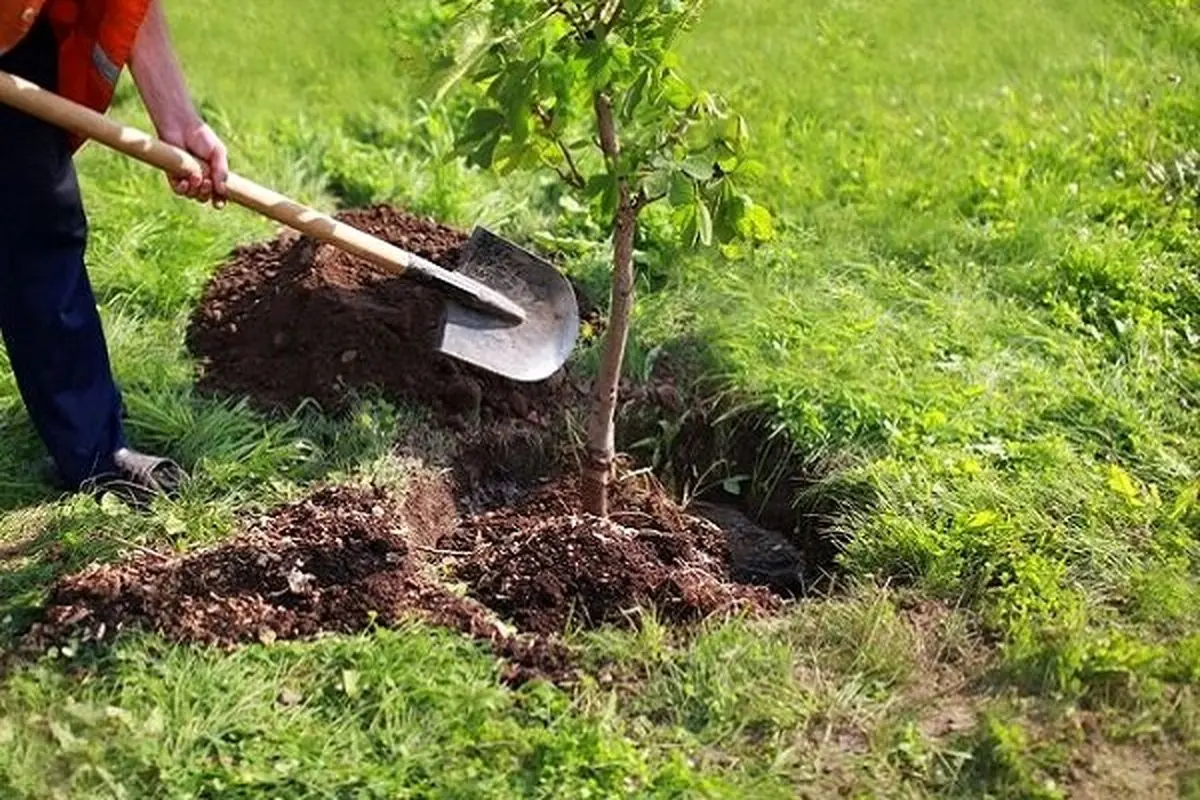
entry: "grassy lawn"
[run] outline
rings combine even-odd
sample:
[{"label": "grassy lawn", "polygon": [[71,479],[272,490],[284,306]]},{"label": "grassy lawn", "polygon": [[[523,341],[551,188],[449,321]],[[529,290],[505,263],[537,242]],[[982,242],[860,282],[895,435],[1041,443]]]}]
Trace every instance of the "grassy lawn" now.
[{"label": "grassy lawn", "polygon": [[[779,238],[755,253],[650,259],[630,370],[644,373],[654,347],[701,349],[707,377],[786,431],[839,513],[821,523],[841,536],[838,589],[767,623],[715,622],[687,639],[661,627],[575,634],[592,659],[632,678],[614,687],[598,680],[569,693],[543,685],[506,690],[485,651],[427,626],[216,653],[134,636],[101,653],[59,653],[8,668],[0,681],[0,795],[17,797],[784,796],[1200,797],[1200,583],[1200,477],[1200,360],[1200,239],[1194,230],[1200,178],[1200,12],[1181,0],[958,0],[716,0],[686,45],[685,65],[699,83],[726,93],[749,119],[764,172],[756,193],[778,217]],[[161,177],[92,146],[79,159],[92,225],[92,270],[137,443],[166,447],[198,476],[183,498],[142,515],[84,499],[55,499],[37,480],[41,455],[7,368],[0,371],[0,637],[8,646],[55,576],[139,548],[191,548],[230,534],[239,516],[297,496],[314,482],[383,474],[401,483],[422,465],[396,459],[394,441],[423,434],[417,413],[369,402],[340,423],[307,408],[284,420],[194,395],[183,329],[207,278],[235,245],[271,235],[271,225],[236,208],[217,213],[173,198]],[[542,201],[535,179],[490,179],[438,161],[450,144],[444,117],[408,79],[415,53],[400,37],[416,1],[208,0],[167,3],[191,83],[246,175],[322,206],[393,201],[462,225],[482,219],[514,235],[567,246],[581,222]],[[602,252],[583,245],[569,267],[588,284],[602,285]],[[147,126],[127,86],[115,114]]]}]

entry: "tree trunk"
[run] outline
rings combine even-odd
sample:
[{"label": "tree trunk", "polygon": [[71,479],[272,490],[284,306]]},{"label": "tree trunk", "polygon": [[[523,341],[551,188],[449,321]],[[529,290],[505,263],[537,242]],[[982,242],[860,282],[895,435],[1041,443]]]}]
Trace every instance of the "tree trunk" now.
[{"label": "tree trunk", "polygon": [[637,219],[636,209],[626,189],[622,186],[614,228],[613,272],[610,316],[598,373],[595,380],[587,433],[587,457],[583,468],[582,497],[585,512],[601,516],[608,515],[608,488],[612,475],[615,452],[615,416],[623,360],[628,338],[634,286],[633,251]]},{"label": "tree trunk", "polygon": [[[608,515],[608,488],[611,480],[615,455],[615,417],[623,360],[628,338],[634,286],[633,251],[639,209],[624,177],[619,177],[617,206],[613,227],[613,262],[610,316],[598,373],[595,379],[587,432],[587,451],[582,471],[581,497],[584,512],[600,516]],[[605,94],[599,93],[593,98],[602,149],[612,171],[616,169],[620,152],[609,99]]]}]

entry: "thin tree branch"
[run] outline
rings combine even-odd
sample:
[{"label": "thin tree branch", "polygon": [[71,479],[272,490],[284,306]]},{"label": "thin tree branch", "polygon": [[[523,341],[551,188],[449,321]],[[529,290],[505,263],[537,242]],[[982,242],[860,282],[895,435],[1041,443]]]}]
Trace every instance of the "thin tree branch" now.
[{"label": "thin tree branch", "polygon": [[570,24],[575,31],[581,38],[586,36],[587,28],[576,16],[572,9],[564,1],[553,5],[553,10],[562,15]]},{"label": "thin tree branch", "polygon": [[[570,172],[559,171],[560,176],[568,183],[580,189],[586,188],[586,180],[578,168],[575,160],[569,149],[559,136],[555,135],[551,137],[561,152]],[[549,113],[539,105],[535,105],[533,111],[549,134],[552,124],[552,119]]]},{"label": "thin tree branch", "polygon": [[595,92],[593,99],[594,108],[597,118],[601,149],[611,166],[615,166],[620,156],[620,147],[613,118],[611,102],[607,94],[603,92]]},{"label": "thin tree branch", "polygon": [[586,187],[586,180],[580,172],[574,159],[569,149],[561,139],[556,137],[556,142],[565,159],[570,171],[570,182],[578,188],[582,189]]},{"label": "thin tree branch", "polygon": [[553,168],[563,182],[574,187],[575,183],[573,177],[568,172],[561,168],[553,165]]},{"label": "thin tree branch", "polygon": [[609,0],[598,4],[597,15],[594,23],[598,26],[603,26],[605,33],[612,30],[618,21],[623,8],[623,4],[622,0]]},{"label": "thin tree branch", "polygon": [[647,196],[644,191],[640,191],[634,201],[634,208],[639,212],[646,207],[665,198],[667,194],[666,192],[651,196]]}]

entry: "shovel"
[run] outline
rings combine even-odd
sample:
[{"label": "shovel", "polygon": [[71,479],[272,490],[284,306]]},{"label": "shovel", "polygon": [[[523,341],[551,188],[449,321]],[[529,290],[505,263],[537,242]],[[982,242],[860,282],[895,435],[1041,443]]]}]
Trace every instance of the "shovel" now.
[{"label": "shovel", "polygon": [[[437,348],[446,355],[504,377],[521,382],[536,382],[549,377],[563,365],[574,347],[580,329],[576,301],[571,284],[550,263],[481,227],[476,227],[462,251],[457,269],[450,271],[231,172],[226,183],[229,199],[313,238],[335,246],[389,272],[428,284],[446,295],[445,312]],[[13,75],[0,70],[0,101],[38,118],[161,169],[172,176],[204,173],[201,164],[190,154]]]}]

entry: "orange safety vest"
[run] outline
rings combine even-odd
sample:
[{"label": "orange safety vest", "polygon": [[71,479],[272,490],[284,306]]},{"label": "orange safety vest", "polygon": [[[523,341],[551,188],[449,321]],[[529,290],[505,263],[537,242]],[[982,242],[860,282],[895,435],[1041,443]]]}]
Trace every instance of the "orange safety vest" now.
[{"label": "orange safety vest", "polygon": [[[109,109],[121,71],[127,66],[139,31],[152,0],[0,0],[0,54],[7,52],[17,45],[34,25],[40,13],[45,11],[58,40],[59,62],[57,92],[67,98],[102,113]],[[82,142],[73,138],[76,149]]]}]

